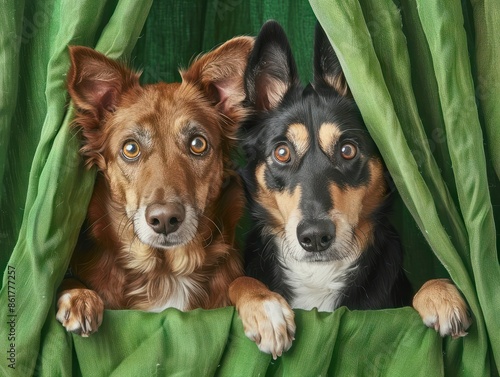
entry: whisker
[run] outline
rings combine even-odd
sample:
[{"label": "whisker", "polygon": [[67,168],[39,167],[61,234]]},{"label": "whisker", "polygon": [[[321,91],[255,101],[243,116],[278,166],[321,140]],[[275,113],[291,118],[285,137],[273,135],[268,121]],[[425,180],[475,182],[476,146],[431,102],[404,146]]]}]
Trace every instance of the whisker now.
[{"label": "whisker", "polygon": [[265,261],[271,260],[275,257],[274,254],[271,249],[272,249],[273,244],[276,237],[275,235],[270,235],[272,236],[267,237],[268,239],[266,243],[262,248],[262,250],[259,254],[259,256],[260,266],[263,271],[265,269],[264,264]]},{"label": "whisker", "polygon": [[[102,216],[97,219],[92,223],[88,225],[85,229],[81,229],[83,230],[81,231],[85,233],[91,230],[94,226],[107,216],[110,214],[107,212],[102,215]],[[108,225],[106,227],[110,225],[108,223]]]},{"label": "whisker", "polygon": [[[218,232],[221,236],[223,244],[224,242],[225,244],[224,235],[222,231],[219,227],[213,220],[206,216],[207,215],[202,214],[203,217],[213,224],[215,228],[216,228]],[[211,231],[211,237],[213,241],[213,235]]]},{"label": "whisker", "polygon": [[[133,222],[132,219],[127,216],[128,215],[124,213],[123,212],[122,217],[118,226],[118,230],[117,231],[120,236],[121,238],[122,236],[124,231],[128,229],[128,227],[133,226]],[[134,215],[131,217],[135,216],[135,212]]]},{"label": "whisker", "polygon": [[207,246],[211,245],[211,242],[212,244],[214,238],[212,230],[207,223],[203,223],[204,226],[208,228],[209,232],[209,233],[208,237],[204,238],[203,237],[203,241],[206,245]]},{"label": "whisker", "polygon": [[341,132],[356,132],[365,133],[369,134],[368,130],[357,128],[346,128],[341,130],[343,131]]}]

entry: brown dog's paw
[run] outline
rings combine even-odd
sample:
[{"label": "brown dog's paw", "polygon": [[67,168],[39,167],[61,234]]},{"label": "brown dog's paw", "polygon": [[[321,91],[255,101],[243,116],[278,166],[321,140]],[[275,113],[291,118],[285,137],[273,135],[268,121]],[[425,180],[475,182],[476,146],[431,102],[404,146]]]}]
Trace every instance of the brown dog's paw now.
[{"label": "brown dog's paw", "polygon": [[449,279],[434,279],[426,282],[413,298],[413,307],[417,310],[426,326],[433,328],[443,336],[451,335],[454,339],[460,337],[467,335],[466,331],[471,324],[471,319],[468,313],[468,309],[466,304],[455,285]]},{"label": "brown dog's paw", "polygon": [[272,354],[275,359],[290,348],[294,339],[295,331],[294,312],[283,298],[278,294],[270,291],[264,296],[256,296],[244,303],[240,304],[238,311],[243,323],[245,335],[256,343],[259,349],[263,352]]},{"label": "brown dog's paw", "polygon": [[91,334],[97,331],[102,322],[104,307],[103,301],[94,291],[87,289],[72,289],[61,292],[57,305],[58,309],[56,316],[57,320],[65,327],[67,331],[81,335],[83,337],[87,337]]}]

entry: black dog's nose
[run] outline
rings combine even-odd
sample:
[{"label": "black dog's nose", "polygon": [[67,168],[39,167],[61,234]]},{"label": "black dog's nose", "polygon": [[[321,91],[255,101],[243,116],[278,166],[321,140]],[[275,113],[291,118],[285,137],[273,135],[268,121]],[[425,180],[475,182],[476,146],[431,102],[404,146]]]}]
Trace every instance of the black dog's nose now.
[{"label": "black dog's nose", "polygon": [[176,231],[180,226],[184,220],[185,216],[185,209],[183,205],[175,202],[164,204],[154,204],[147,206],[145,216],[146,220],[150,227],[157,233],[167,235]]},{"label": "black dog's nose", "polygon": [[302,248],[309,252],[320,252],[328,249],[334,240],[336,231],[334,223],[328,220],[311,220],[309,221],[304,221],[299,224],[297,228],[297,237]]}]

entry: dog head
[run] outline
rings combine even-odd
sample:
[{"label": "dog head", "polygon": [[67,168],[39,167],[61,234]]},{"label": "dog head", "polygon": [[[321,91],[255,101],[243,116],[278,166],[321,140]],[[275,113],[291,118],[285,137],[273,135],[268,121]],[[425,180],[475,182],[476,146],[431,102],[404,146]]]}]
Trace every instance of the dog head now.
[{"label": "dog head", "polygon": [[[207,216],[206,211],[220,194],[225,180],[229,179],[229,152],[233,144],[236,125],[246,112],[240,103],[244,98],[243,75],[247,59],[253,45],[253,38],[239,37],[200,57],[186,70],[181,72],[183,83],[140,85],[137,73],[93,50],[85,47],[70,47],[71,66],[68,76],[68,89],[77,110],[75,123],[81,129],[83,142],[81,152],[89,166],[95,165],[104,176],[111,200],[110,206],[117,214],[117,227],[132,234],[130,238],[152,248],[167,249],[188,244],[194,239],[201,219]],[[117,236],[125,237],[125,233]]]},{"label": "dog head", "polygon": [[376,147],[365,127],[359,111],[352,98],[336,54],[320,26],[316,28],[314,58],[314,82],[305,87],[300,84],[294,59],[286,35],[278,23],[271,21],[264,25],[255,43],[245,74],[245,87],[248,105],[256,111],[243,126],[244,144],[248,165],[244,176],[249,194],[264,234],[273,237],[283,258],[291,258],[296,261],[323,262],[335,260],[355,261],[372,239],[375,220],[374,215],[386,198],[387,190],[383,164]]}]

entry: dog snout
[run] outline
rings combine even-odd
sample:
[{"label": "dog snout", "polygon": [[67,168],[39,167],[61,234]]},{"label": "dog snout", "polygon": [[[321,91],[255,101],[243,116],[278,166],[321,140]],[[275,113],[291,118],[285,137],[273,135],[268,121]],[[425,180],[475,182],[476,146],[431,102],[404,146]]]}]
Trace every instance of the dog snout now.
[{"label": "dog snout", "polygon": [[145,214],[147,222],[152,229],[157,233],[167,235],[178,230],[185,218],[185,209],[183,205],[179,203],[173,202],[172,203],[162,204],[153,204],[148,206]]},{"label": "dog snout", "polygon": [[309,252],[319,252],[327,250],[331,245],[335,237],[336,228],[333,222],[328,220],[311,220],[309,221],[305,221],[300,223],[297,228],[297,237],[299,242],[303,249]]}]

